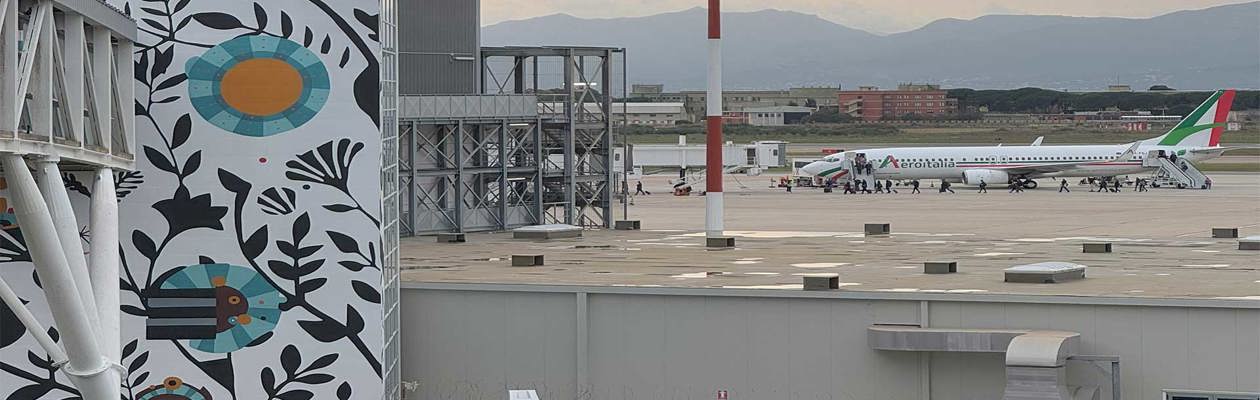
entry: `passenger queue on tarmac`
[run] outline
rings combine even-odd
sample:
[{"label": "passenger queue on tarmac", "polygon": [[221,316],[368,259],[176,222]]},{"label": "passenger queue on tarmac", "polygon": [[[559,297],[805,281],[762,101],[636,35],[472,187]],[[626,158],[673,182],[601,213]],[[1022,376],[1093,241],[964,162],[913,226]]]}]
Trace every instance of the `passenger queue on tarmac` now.
[{"label": "passenger queue on tarmac", "polygon": [[[923,183],[918,180],[901,181],[895,182],[889,179],[882,180],[874,179],[872,183],[866,179],[856,179],[826,180],[819,178],[810,179],[806,178],[794,178],[790,176],[784,176],[771,180],[771,186],[785,189],[788,193],[792,192],[793,187],[822,187],[825,193],[833,193],[835,188],[840,188],[841,194],[889,194],[900,193],[895,187],[902,186],[910,188],[909,194],[921,194],[920,187]],[[1090,187],[1090,192],[1109,193],[1119,193],[1129,179],[1102,178],[1085,178],[1079,183]],[[1135,192],[1148,192],[1152,182],[1146,178],[1139,178],[1129,183]],[[1011,182],[1006,187],[1009,193],[1022,193],[1026,190],[1025,186],[1017,182]],[[1061,179],[1054,182],[1059,183],[1058,193],[1071,192],[1070,184],[1067,179]],[[938,193],[956,193],[949,181],[942,181],[939,187]],[[981,179],[976,188],[978,194],[988,194],[989,183]]]}]

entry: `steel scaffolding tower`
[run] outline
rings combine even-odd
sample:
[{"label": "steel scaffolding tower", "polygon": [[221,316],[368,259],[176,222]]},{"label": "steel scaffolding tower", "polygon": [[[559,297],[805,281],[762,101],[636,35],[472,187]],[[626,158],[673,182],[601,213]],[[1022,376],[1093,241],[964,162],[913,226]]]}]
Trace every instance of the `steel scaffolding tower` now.
[{"label": "steel scaffolding tower", "polygon": [[[612,227],[613,187],[611,98],[600,91],[613,85],[613,56],[624,50],[610,48],[507,47],[481,49],[485,95],[402,96],[399,119],[399,187],[404,200],[399,210],[402,236],[449,231],[462,232],[509,229],[527,225],[561,223],[592,227]],[[550,74],[560,77],[557,88],[540,89],[540,82]],[[554,60],[560,60],[561,71],[539,70],[540,66],[554,66]],[[506,57],[512,64],[495,64]]]},{"label": "steel scaffolding tower", "polygon": [[[539,97],[542,139],[539,143],[543,153],[544,167],[542,177],[544,223],[563,223],[591,227],[612,227],[614,196],[612,90],[613,86],[614,55],[624,55],[624,49],[601,47],[482,47],[483,91],[492,94],[516,94],[533,93]],[[546,89],[540,86],[540,77],[559,76],[558,88]],[[505,69],[495,64],[498,60],[511,61]]]}]

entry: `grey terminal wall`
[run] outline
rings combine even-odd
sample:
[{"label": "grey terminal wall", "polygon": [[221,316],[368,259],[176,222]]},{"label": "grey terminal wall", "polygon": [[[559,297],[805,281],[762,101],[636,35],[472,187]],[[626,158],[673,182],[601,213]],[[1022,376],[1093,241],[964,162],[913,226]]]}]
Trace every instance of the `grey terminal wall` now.
[{"label": "grey terminal wall", "polygon": [[[1080,332],[1084,355],[1120,355],[1124,399],[1161,399],[1164,388],[1260,392],[1260,301],[1137,299],[1043,296],[967,295],[720,289],[411,283],[402,290],[403,380],[419,382],[418,399],[474,399],[503,397],[507,389],[537,389],[544,399],[712,399],[716,390],[729,390],[732,399],[999,399],[1003,394],[1004,372],[1002,354],[938,353],[927,354],[870,350],[865,329],[875,323],[923,324],[931,327],[1056,329]],[[1108,380],[1089,365],[1069,364],[1069,374],[1075,383]],[[1103,386],[1100,399],[1108,399],[1111,389]]]}]

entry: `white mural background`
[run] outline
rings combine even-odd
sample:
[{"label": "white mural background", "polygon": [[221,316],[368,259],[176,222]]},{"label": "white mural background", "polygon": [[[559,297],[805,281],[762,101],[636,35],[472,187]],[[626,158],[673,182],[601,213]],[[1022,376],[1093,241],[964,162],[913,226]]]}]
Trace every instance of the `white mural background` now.
[{"label": "white mural background", "polygon": [[[137,171],[119,174],[121,237],[123,241],[124,366],[129,370],[124,399],[147,399],[146,389],[175,377],[194,392],[187,399],[376,399],[382,396],[381,228],[379,94],[378,1],[368,0],[120,0],[112,3],[135,17],[141,32],[136,55]],[[263,281],[281,302],[273,330],[232,318],[238,345],[226,344],[204,352],[187,340],[146,340],[145,324],[152,289],[174,285],[166,279],[205,264],[231,264]],[[234,127],[227,114],[204,101],[195,105],[193,99],[206,93],[206,80],[225,79],[223,75],[195,76],[189,59],[213,57],[216,46],[238,51],[224,66],[247,59],[251,49],[240,44],[253,43],[254,57],[286,59],[297,68],[304,86],[297,103],[266,122],[250,118]],[[0,399],[76,399],[76,393],[49,364],[33,340],[5,309],[0,312]],[[52,323],[22,246],[19,227],[0,234],[0,273],[48,326]],[[86,226],[89,179],[67,175],[67,184],[80,211],[79,225]],[[321,92],[320,78],[313,56],[327,74],[326,91]]]}]

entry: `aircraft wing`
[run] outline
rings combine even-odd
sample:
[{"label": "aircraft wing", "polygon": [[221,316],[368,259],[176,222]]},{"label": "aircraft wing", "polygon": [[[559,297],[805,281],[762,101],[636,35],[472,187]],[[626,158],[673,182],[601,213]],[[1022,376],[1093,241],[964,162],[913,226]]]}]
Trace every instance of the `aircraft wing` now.
[{"label": "aircraft wing", "polygon": [[1190,153],[1215,153],[1228,151],[1232,150],[1243,149],[1249,149],[1260,148],[1260,146],[1256,145],[1239,145],[1237,146],[1222,146],[1205,148],[1201,148],[1191,149],[1187,151]]}]

